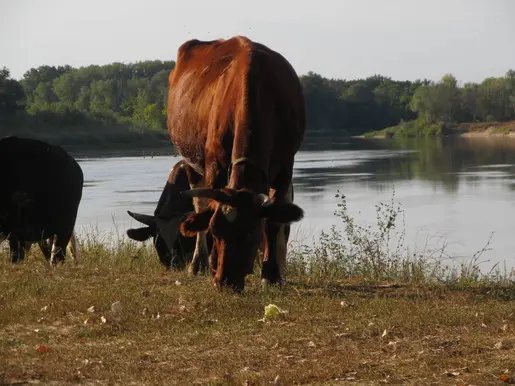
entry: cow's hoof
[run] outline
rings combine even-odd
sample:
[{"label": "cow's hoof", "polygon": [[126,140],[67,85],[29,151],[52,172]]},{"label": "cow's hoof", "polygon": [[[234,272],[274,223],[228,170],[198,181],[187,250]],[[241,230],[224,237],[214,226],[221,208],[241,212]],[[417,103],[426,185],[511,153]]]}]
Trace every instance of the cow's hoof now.
[{"label": "cow's hoof", "polygon": [[193,263],[189,265],[188,269],[188,273],[193,276],[195,276],[197,275],[199,271],[199,267],[198,264],[195,264]]}]

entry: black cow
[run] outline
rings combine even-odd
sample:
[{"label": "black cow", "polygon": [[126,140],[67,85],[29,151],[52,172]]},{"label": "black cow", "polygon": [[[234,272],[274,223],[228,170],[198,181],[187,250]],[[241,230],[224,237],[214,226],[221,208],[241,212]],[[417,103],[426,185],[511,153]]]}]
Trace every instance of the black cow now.
[{"label": "black cow", "polygon": [[144,227],[126,230],[128,237],[137,241],[145,241],[152,237],[154,245],[160,260],[161,264],[168,268],[185,268],[187,264],[191,261],[192,255],[195,249],[196,237],[186,237],[181,235],[179,231],[180,222],[184,219],[185,215],[194,212],[192,199],[181,195],[181,191],[189,190],[188,174],[189,170],[185,162],[181,160],[172,168],[159,200],[153,216],[127,211],[129,215],[146,226]]},{"label": "black cow", "polygon": [[36,243],[49,239],[54,240],[49,258],[52,263],[64,261],[67,246],[73,234],[79,205],[81,200],[84,179],[81,167],[63,148],[37,140],[11,136],[0,139],[0,162],[3,182],[0,191],[0,234],[9,239],[11,259],[13,263],[23,261],[25,253],[25,246],[29,243]]}]

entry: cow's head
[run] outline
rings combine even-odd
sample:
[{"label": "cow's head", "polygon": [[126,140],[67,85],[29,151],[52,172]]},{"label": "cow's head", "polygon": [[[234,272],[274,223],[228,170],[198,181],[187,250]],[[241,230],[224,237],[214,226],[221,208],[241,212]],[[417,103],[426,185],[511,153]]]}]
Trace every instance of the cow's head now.
[{"label": "cow's head", "polygon": [[184,216],[175,216],[166,220],[147,215],[127,211],[129,215],[146,226],[139,228],[128,229],[127,232],[128,237],[134,240],[143,242],[152,237],[155,248],[161,263],[166,267],[183,268],[193,253],[195,244],[195,239],[182,237],[179,232],[179,227]]},{"label": "cow's head", "polygon": [[213,244],[210,263],[215,285],[228,285],[239,291],[243,290],[245,275],[251,272],[258,249],[264,236],[264,220],[280,223],[288,223],[300,220],[303,216],[303,209],[292,203],[282,203],[271,200],[264,194],[258,194],[245,189],[237,190],[227,188],[221,189],[202,188],[181,192],[190,197],[201,197],[213,199],[208,208],[198,213],[188,215],[181,225],[180,230],[184,236],[193,236],[197,233],[209,229],[213,237]]}]

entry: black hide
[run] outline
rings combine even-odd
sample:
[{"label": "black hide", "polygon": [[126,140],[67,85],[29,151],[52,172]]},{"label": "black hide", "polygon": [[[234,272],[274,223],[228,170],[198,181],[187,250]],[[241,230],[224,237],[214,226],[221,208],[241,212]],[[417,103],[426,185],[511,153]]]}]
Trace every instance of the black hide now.
[{"label": "black hide", "polygon": [[164,187],[153,216],[146,215],[135,213],[128,211],[128,214],[146,226],[141,228],[129,229],[127,232],[128,237],[137,241],[144,241],[151,237],[161,263],[168,268],[184,268],[191,260],[195,247],[196,237],[185,237],[180,234],[179,229],[180,224],[187,213],[194,211],[192,199],[181,195],[180,191],[189,190],[189,183],[186,169],[187,167],[184,161],[179,161],[171,170],[167,181]]},{"label": "black hide", "polygon": [[43,241],[55,235],[57,251],[53,262],[64,260],[66,248],[73,231],[82,194],[83,184],[83,173],[78,163],[63,149],[38,140],[22,138],[12,136],[0,139],[0,165],[2,165],[2,181],[0,191],[0,235],[8,235],[12,262],[23,261],[25,244]]}]

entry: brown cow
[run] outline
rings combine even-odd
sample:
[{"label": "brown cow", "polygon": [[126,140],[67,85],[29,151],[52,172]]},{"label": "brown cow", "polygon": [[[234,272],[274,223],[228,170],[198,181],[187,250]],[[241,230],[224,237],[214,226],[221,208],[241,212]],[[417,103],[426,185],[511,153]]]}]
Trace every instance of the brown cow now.
[{"label": "brown cow", "polygon": [[187,236],[197,234],[197,241],[191,269],[195,275],[201,262],[207,261],[206,231],[210,231],[214,239],[209,262],[214,278],[215,285],[224,284],[243,291],[245,275],[251,272],[259,245],[265,247],[261,276],[264,282],[283,283],[284,275],[288,224],[303,218],[303,210],[291,202],[291,182],[295,154],[299,149],[305,133],[305,102],[300,82],[295,71],[283,56],[263,45],[240,36],[226,40],[207,41],[191,40],[179,47],[176,65],[169,78],[168,111],[168,130],[175,147],[194,171],[189,176],[191,190],[181,193],[194,198],[195,213],[187,217],[181,225],[181,233]]}]

